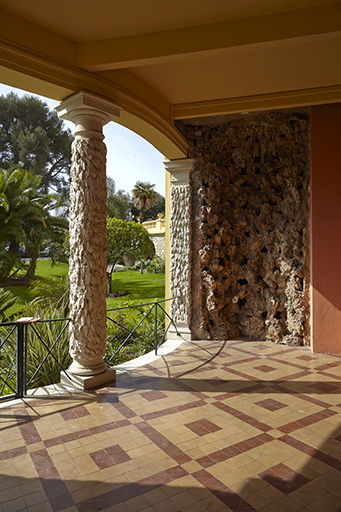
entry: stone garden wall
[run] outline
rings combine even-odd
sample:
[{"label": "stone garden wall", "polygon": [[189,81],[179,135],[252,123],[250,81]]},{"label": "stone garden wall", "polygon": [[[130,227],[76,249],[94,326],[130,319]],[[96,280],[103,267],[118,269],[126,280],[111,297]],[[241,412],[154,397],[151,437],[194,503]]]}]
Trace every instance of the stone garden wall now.
[{"label": "stone garden wall", "polygon": [[189,155],[196,163],[191,177],[192,197],[192,248],[191,331],[194,338],[230,339],[237,337],[245,337],[295,345],[309,344],[310,333],[309,322],[309,109],[301,109],[180,121],[177,125],[189,142]]}]

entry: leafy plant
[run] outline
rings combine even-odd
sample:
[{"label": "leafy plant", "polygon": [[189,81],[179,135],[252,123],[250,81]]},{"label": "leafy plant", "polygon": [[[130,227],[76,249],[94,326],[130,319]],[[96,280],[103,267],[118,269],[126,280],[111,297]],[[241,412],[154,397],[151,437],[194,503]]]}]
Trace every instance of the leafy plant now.
[{"label": "leafy plant", "polygon": [[159,257],[160,256],[155,256],[152,261],[151,259],[146,266],[146,267],[148,273],[159,274],[165,274],[165,260]]},{"label": "leafy plant", "polygon": [[62,303],[68,315],[69,295],[69,289],[70,287],[69,282],[68,275],[64,275],[60,277],[53,277],[43,280],[36,280],[32,289],[32,294],[35,298],[33,302],[41,307],[49,308],[53,304],[56,306],[61,303]]},{"label": "leafy plant", "polygon": [[60,320],[67,317],[68,309],[68,302],[62,300],[56,305],[51,304],[48,308],[41,308],[34,300],[29,306],[26,311],[26,315],[43,320],[49,320],[30,324],[28,328],[27,351],[27,381],[29,384],[29,388],[35,388],[59,382],[60,378],[61,367],[66,369],[70,366],[72,359],[69,353],[69,344],[68,337],[67,320]]},{"label": "leafy plant", "polygon": [[152,254],[154,247],[149,234],[143,226],[132,221],[127,221],[114,218],[107,218],[107,236],[108,250],[107,257],[108,263],[112,263],[111,270],[107,274],[108,294],[112,293],[111,282],[112,272],[115,265],[124,255],[142,258]]},{"label": "leafy plant", "polygon": [[4,321],[9,320],[8,314],[7,313],[10,308],[16,303],[17,299],[10,291],[7,291],[2,288],[0,288],[0,322]]},{"label": "leafy plant", "polygon": [[[120,309],[108,312],[107,335],[107,348],[105,357],[105,361],[110,361],[110,366],[116,365],[140,356],[152,350],[155,346],[155,306],[151,305],[140,305],[132,308],[132,301],[126,301]],[[156,335],[157,343],[160,342],[164,334],[164,312],[158,308],[157,315],[157,326]]]}]

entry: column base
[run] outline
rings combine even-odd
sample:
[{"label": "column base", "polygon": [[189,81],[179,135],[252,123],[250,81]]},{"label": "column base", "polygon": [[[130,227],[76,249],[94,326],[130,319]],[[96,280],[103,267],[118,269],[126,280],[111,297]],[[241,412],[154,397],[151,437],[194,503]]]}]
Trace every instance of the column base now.
[{"label": "column base", "polygon": [[177,332],[173,325],[171,325],[167,333],[167,340],[179,340],[181,339],[187,341],[191,341],[191,332],[188,326],[184,324],[177,324]]},{"label": "column base", "polygon": [[102,356],[92,357],[94,358],[89,359],[85,357],[79,356],[76,358],[74,358],[69,370],[72,374],[84,377],[88,376],[92,376],[103,373],[107,370],[107,365],[103,360]]},{"label": "column base", "polygon": [[60,382],[65,385],[74,387],[76,389],[82,390],[86,390],[103,385],[116,380],[116,370],[111,368],[107,368],[107,370],[99,374],[95,375],[86,376],[82,376],[74,374],[69,371],[68,372],[69,379],[64,372],[61,372],[60,377]]}]

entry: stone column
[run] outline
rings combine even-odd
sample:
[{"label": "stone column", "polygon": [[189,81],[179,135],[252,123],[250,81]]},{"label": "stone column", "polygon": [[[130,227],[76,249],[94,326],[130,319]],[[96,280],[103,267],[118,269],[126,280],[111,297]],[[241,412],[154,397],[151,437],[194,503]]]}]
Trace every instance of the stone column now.
[{"label": "stone column", "polygon": [[[171,175],[171,187],[170,196],[171,200],[170,233],[170,297],[179,297],[178,305],[174,319],[178,330],[182,338],[189,340],[191,339],[190,324],[190,298],[191,264],[190,251],[191,243],[190,239],[191,227],[191,207],[190,174],[194,161],[191,159],[181,159],[165,162],[165,168]],[[176,331],[172,325],[168,332],[168,339],[178,338]],[[170,312],[173,316],[175,305],[175,301],[173,301]]]},{"label": "stone column", "polygon": [[107,201],[106,180],[106,148],[102,131],[103,125],[119,116],[120,108],[101,98],[80,92],[62,102],[57,108],[60,117],[70,120],[76,124],[75,139],[72,146],[71,186],[70,195],[70,251],[69,268],[70,290],[70,307],[69,348],[73,361],[69,369],[74,381],[84,389],[115,379],[115,372],[109,370],[103,360],[106,348],[106,255],[107,251],[106,232]]}]

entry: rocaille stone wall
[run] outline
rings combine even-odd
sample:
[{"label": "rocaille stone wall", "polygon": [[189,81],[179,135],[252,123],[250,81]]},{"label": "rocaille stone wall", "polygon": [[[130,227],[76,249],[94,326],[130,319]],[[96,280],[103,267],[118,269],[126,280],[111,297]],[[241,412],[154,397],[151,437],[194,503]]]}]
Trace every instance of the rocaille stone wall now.
[{"label": "rocaille stone wall", "polygon": [[301,109],[180,121],[178,126],[189,142],[189,157],[195,159],[195,167],[191,177],[192,197],[192,278],[191,331],[194,338],[228,339],[238,337],[245,337],[295,345],[309,344],[310,335],[309,320],[309,109]]}]

